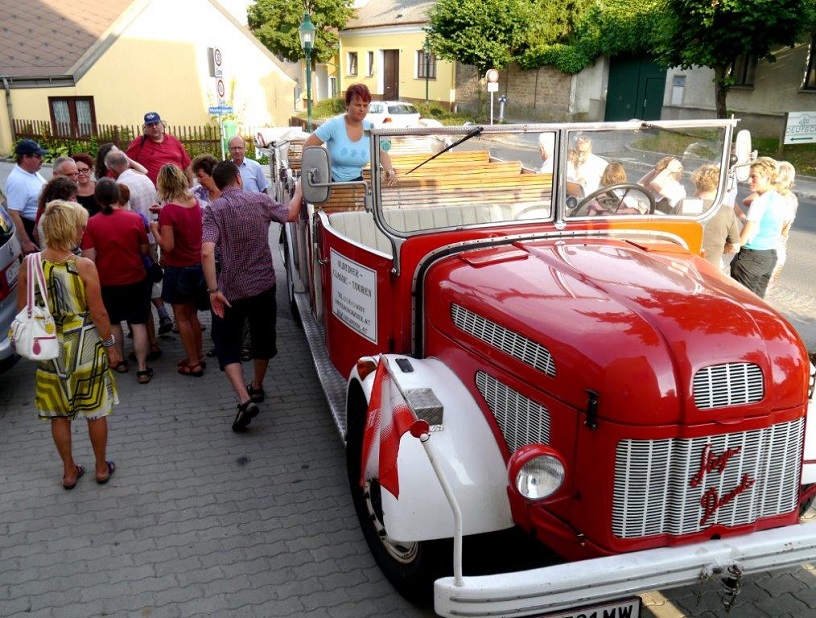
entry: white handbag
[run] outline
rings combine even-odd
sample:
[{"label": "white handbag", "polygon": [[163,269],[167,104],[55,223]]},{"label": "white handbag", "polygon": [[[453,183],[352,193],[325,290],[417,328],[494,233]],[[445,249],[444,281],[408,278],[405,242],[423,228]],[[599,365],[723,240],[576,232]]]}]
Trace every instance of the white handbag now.
[{"label": "white handbag", "polygon": [[[59,343],[56,333],[56,326],[48,307],[45,279],[41,261],[41,253],[30,254],[26,259],[27,275],[27,304],[16,316],[12,323],[9,334],[13,346],[17,354],[27,359],[40,361],[56,359],[59,355]],[[37,305],[35,298],[35,286],[39,287],[44,306]]]}]

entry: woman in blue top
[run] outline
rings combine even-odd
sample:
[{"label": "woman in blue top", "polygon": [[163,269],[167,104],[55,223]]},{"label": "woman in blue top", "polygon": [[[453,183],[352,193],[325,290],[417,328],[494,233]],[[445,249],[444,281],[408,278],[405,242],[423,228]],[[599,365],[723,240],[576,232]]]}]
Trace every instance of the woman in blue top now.
[{"label": "woman in blue top", "polygon": [[746,200],[751,199],[749,212],[740,236],[741,249],[731,264],[731,276],[760,297],[764,297],[770,278],[777,260],[776,249],[785,216],[784,200],[775,189],[777,170],[776,161],[768,157],[760,157],[750,168],[749,184],[752,194]]},{"label": "woman in blue top", "polygon": [[[363,84],[352,84],[345,93],[346,113],[331,119],[320,126],[305,140],[304,147],[326,145],[331,161],[332,180],[338,182],[362,180],[362,168],[368,164],[370,159],[370,145],[364,131],[372,129],[372,122],[364,120],[368,113],[371,97],[369,89]],[[392,187],[396,181],[396,173],[392,166],[388,153],[380,149],[380,161],[385,171],[385,184]]]}]

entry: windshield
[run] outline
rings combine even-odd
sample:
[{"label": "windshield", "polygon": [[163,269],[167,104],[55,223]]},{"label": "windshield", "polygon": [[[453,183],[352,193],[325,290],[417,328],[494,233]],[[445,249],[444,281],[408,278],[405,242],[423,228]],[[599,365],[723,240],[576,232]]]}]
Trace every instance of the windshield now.
[{"label": "windshield", "polygon": [[686,127],[679,123],[622,123],[618,125],[573,125],[479,126],[402,131],[398,130],[375,131],[375,143],[381,143],[397,173],[397,184],[377,183],[375,200],[387,227],[402,235],[439,229],[525,222],[630,217],[674,217],[702,219],[724,198],[727,175],[721,168],[726,154],[724,146],[731,133],[726,121],[690,121]]}]

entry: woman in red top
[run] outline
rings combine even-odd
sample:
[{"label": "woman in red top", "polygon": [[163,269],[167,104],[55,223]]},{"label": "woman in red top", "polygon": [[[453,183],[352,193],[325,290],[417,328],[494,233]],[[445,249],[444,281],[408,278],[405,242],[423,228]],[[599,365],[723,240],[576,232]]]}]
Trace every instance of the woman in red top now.
[{"label": "woman in red top", "polygon": [[[96,262],[101,288],[102,299],[109,316],[120,358],[124,358],[121,320],[130,323],[138,366],[137,379],[142,385],[150,382],[154,371],[145,364],[149,349],[146,321],[151,317],[150,300],[151,286],[142,256],[148,253],[149,247],[144,222],[138,214],[121,208],[119,186],[112,179],[101,179],[96,183],[95,196],[102,209],[100,213],[90,218],[81,242],[82,255]],[[121,373],[127,372],[128,368],[124,360],[112,368]]]},{"label": "woman in red top", "polygon": [[187,178],[181,169],[171,164],[166,164],[160,169],[157,179],[157,197],[165,202],[159,211],[158,220],[151,223],[151,229],[162,252],[162,258],[165,270],[161,297],[172,305],[178,329],[187,357],[179,362],[178,372],[183,375],[202,377],[204,369],[201,328],[197,313],[199,307],[204,308],[208,298],[201,262],[202,226],[202,209],[198,201],[189,191]]}]

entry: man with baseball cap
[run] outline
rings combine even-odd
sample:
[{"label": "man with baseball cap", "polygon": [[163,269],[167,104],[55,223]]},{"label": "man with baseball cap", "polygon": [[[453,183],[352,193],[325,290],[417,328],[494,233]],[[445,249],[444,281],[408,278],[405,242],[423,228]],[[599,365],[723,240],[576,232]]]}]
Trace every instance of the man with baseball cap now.
[{"label": "man with baseball cap", "polygon": [[165,125],[157,112],[149,112],[144,115],[143,135],[133,140],[125,151],[128,157],[144,166],[147,170],[147,175],[155,185],[158,173],[162,166],[169,163],[175,165],[186,172],[191,162],[190,156],[177,138],[165,132]]},{"label": "man with baseball cap", "polygon": [[38,143],[30,139],[23,139],[15,146],[16,164],[9,175],[5,184],[5,192],[9,213],[15,224],[18,236],[25,254],[39,251],[37,244],[33,241],[39,196],[46,181],[39,173],[42,163],[43,157],[48,151],[41,148]]}]

